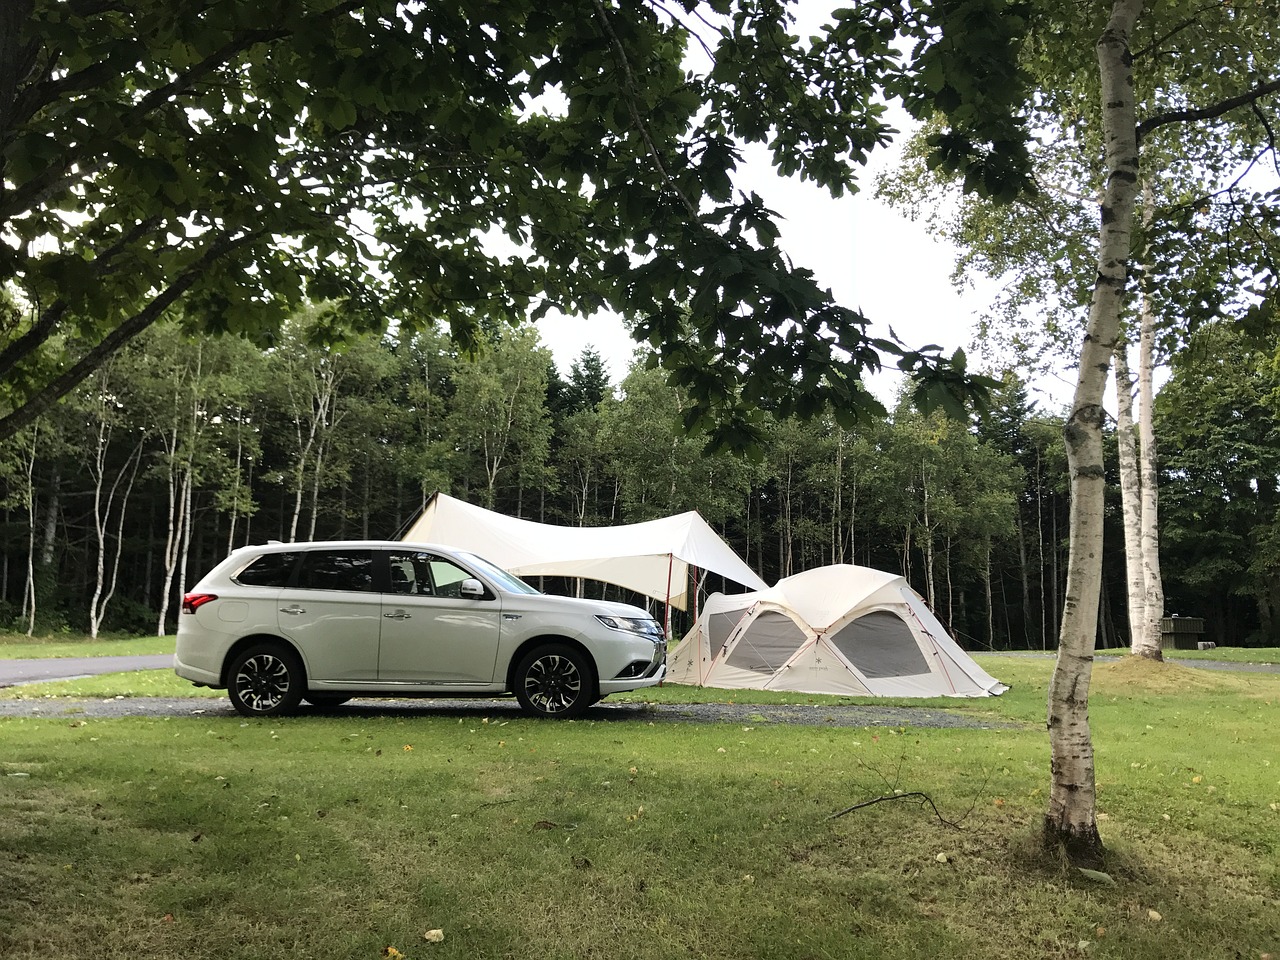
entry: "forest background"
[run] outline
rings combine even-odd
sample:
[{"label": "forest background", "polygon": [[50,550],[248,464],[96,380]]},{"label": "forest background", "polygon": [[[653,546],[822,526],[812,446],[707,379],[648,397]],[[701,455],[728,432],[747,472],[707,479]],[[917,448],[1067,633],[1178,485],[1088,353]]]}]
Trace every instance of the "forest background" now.
[{"label": "forest background", "polygon": [[[961,644],[971,649],[1051,649],[1056,641],[1066,573],[1068,497],[1062,411],[1037,408],[1022,380],[1009,373],[987,411],[968,420],[922,415],[905,402],[851,430],[825,415],[809,421],[771,418],[757,458],[710,452],[679,427],[688,399],[638,358],[620,384],[611,383],[599,353],[586,347],[564,378],[534,328],[492,328],[478,358],[463,357],[443,329],[406,335],[359,333],[335,307],[315,306],[289,320],[279,341],[266,351],[236,337],[193,336],[177,321],[160,324],[123,350],[63,403],[2,447],[3,556],[0,560],[0,622],[19,631],[172,632],[182,592],[231,548],[268,539],[395,538],[436,489],[510,515],[577,527],[630,523],[697,509],[767,582],[827,563],[856,563],[901,573],[921,592]],[[1280,473],[1276,440],[1278,382],[1269,353],[1252,351],[1231,326],[1203,327],[1156,399],[1157,428],[1166,439],[1161,463],[1162,545],[1168,613],[1206,618],[1206,639],[1238,645],[1275,644],[1273,569],[1280,535],[1265,479]],[[1111,503],[1099,638],[1102,646],[1128,646],[1119,492]],[[546,581],[547,589],[617,595],[617,588]],[[702,592],[727,586],[712,578]]]}]

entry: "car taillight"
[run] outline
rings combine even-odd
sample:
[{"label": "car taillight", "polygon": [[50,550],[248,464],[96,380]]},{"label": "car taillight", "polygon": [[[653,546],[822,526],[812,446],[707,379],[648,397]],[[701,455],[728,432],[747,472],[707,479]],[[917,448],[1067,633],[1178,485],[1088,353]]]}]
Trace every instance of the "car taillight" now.
[{"label": "car taillight", "polygon": [[185,595],[182,602],[182,612],[188,614],[194,614],[198,608],[205,604],[217,599],[217,595],[205,593],[193,593]]}]

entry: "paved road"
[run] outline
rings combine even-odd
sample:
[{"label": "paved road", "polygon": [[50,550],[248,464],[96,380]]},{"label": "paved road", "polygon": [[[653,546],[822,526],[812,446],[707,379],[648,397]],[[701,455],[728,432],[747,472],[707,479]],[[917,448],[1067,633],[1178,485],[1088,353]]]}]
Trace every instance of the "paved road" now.
[{"label": "paved road", "polygon": [[0,688],[18,684],[81,677],[107,673],[143,670],[172,669],[174,656],[167,654],[143,656],[113,656],[74,658],[14,659],[0,661]]}]

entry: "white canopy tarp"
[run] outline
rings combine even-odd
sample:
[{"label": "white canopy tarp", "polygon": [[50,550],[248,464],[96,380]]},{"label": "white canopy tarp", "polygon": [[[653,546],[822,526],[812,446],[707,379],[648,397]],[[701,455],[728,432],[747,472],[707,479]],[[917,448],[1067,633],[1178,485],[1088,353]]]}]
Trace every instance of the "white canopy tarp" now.
[{"label": "white canopy tarp", "polygon": [[901,576],[854,565],[831,565],[786,578],[769,590],[733,596],[714,594],[707,599],[696,623],[669,655],[667,682],[706,686],[871,696],[916,697],[945,696],[975,697],[1000,694],[1008,688],[985,672],[949,635],[924,602]]},{"label": "white canopy tarp", "polygon": [[728,546],[696,511],[641,523],[609,527],[568,527],[509,517],[436,492],[402,540],[446,545],[473,552],[520,576],[555,576],[592,579],[618,585],[681,609],[685,609],[689,565],[713,572],[753,590],[768,587]]}]

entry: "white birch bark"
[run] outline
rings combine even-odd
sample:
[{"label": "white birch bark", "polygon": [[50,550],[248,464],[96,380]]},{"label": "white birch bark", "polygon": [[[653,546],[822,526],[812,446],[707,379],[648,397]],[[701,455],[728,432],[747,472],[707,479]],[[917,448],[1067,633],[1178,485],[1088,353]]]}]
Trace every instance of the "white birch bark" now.
[{"label": "white birch bark", "polygon": [[1095,767],[1088,713],[1088,699],[1097,630],[1102,564],[1104,485],[1102,430],[1104,413],[1102,402],[1112,355],[1118,337],[1131,248],[1132,225],[1139,170],[1130,38],[1143,6],[1142,0],[1113,0],[1110,18],[1097,44],[1107,178],[1102,201],[1098,267],[1071,411],[1064,430],[1071,482],[1070,550],[1058,656],[1050,685],[1047,720],[1051,750],[1051,788],[1042,837],[1047,848],[1062,849],[1073,862],[1086,866],[1102,866],[1103,844],[1097,828]]},{"label": "white birch bark", "polygon": [[202,350],[196,346],[194,367],[187,368],[175,385],[171,431],[165,439],[167,468],[168,526],[163,556],[164,567],[162,588],[159,599],[158,636],[166,636],[166,621],[176,582],[179,596],[185,589],[186,563],[192,528],[193,489],[196,482],[197,451],[206,422],[202,396],[204,364]]},{"label": "white birch bark", "polygon": [[196,469],[193,456],[188,457],[185,477],[184,502],[179,554],[176,567],[177,588],[176,595],[183,598],[186,592],[187,574],[190,548],[194,525],[194,512],[193,495],[196,479],[195,475]]},{"label": "white birch bark", "polygon": [[930,610],[938,610],[934,573],[934,541],[929,509],[929,483],[927,466],[922,464],[920,476],[922,491],[922,511],[923,521],[921,542],[925,572],[927,602]]},{"label": "white birch bark", "polygon": [[159,608],[157,624],[157,636],[166,636],[166,622],[174,565],[177,554],[179,511],[181,500],[178,455],[180,435],[176,410],[174,420],[163,441],[165,446],[167,511],[168,523],[162,557],[164,570],[159,600]]},{"label": "white birch bark", "polygon": [[243,451],[243,442],[240,432],[242,424],[237,427],[237,439],[234,464],[234,476],[229,515],[229,525],[226,550],[229,555],[234,550],[237,521],[239,514],[240,492],[242,475],[241,470]]},{"label": "white birch bark", "polygon": [[[1132,638],[1131,654],[1162,661],[1161,638],[1161,622],[1164,612],[1164,597],[1159,555],[1157,450],[1154,429],[1154,363],[1155,317],[1148,297],[1143,295],[1140,307],[1139,382],[1139,459],[1141,502],[1140,536],[1143,578],[1145,586],[1144,607],[1140,631],[1135,631]],[[1144,205],[1144,217],[1148,219],[1155,202],[1150,201]]]},{"label": "white birch bark", "polygon": [[[110,429],[104,422],[99,428],[97,449],[91,473],[95,481],[93,510],[96,548],[95,588],[91,599],[89,615],[89,636],[97,639],[109,604],[116,590],[123,539],[123,529],[129,501],[142,455],[143,439],[139,439],[104,495],[106,442],[110,437]],[[115,518],[115,538],[113,549],[107,545],[113,513]],[[108,571],[108,555],[110,551],[110,567]]]},{"label": "white birch bark", "polygon": [[[320,360],[320,370],[313,366],[307,373],[310,389],[305,397],[298,395],[292,374],[288,382],[288,393],[293,411],[298,453],[298,461],[293,472],[294,488],[294,502],[288,537],[289,542],[296,541],[306,486],[307,471],[321,441],[321,434],[334,426],[337,392],[342,379],[336,358],[328,357]],[[318,474],[321,465],[317,462],[314,468]]]},{"label": "white birch bark", "polygon": [[168,525],[163,553],[164,572],[159,602],[157,636],[166,636],[166,621],[175,575],[182,553],[191,478],[190,462],[179,462],[178,456],[181,442],[179,429],[176,425],[168,440],[168,475],[167,479],[168,515]]},{"label": "white birch bark", "polygon": [[306,540],[315,541],[319,510],[319,495],[323,473],[326,465],[331,435],[327,430],[321,437],[316,450],[310,495],[311,500],[309,525]]},{"label": "white birch bark", "polygon": [[24,501],[29,520],[26,580],[24,595],[24,612],[27,617],[27,637],[33,636],[36,622],[37,608],[37,596],[35,576],[36,526],[36,508],[34,478],[34,471],[39,438],[39,420],[31,431],[31,443],[25,459],[25,478]]},{"label": "white birch bark", "polygon": [[1120,344],[1115,353],[1115,381],[1117,412],[1117,438],[1126,570],[1127,604],[1130,644],[1133,648],[1142,632],[1146,617],[1145,582],[1141,552],[1141,518],[1142,496],[1139,472],[1137,442],[1133,417],[1133,387],[1124,344]]}]

